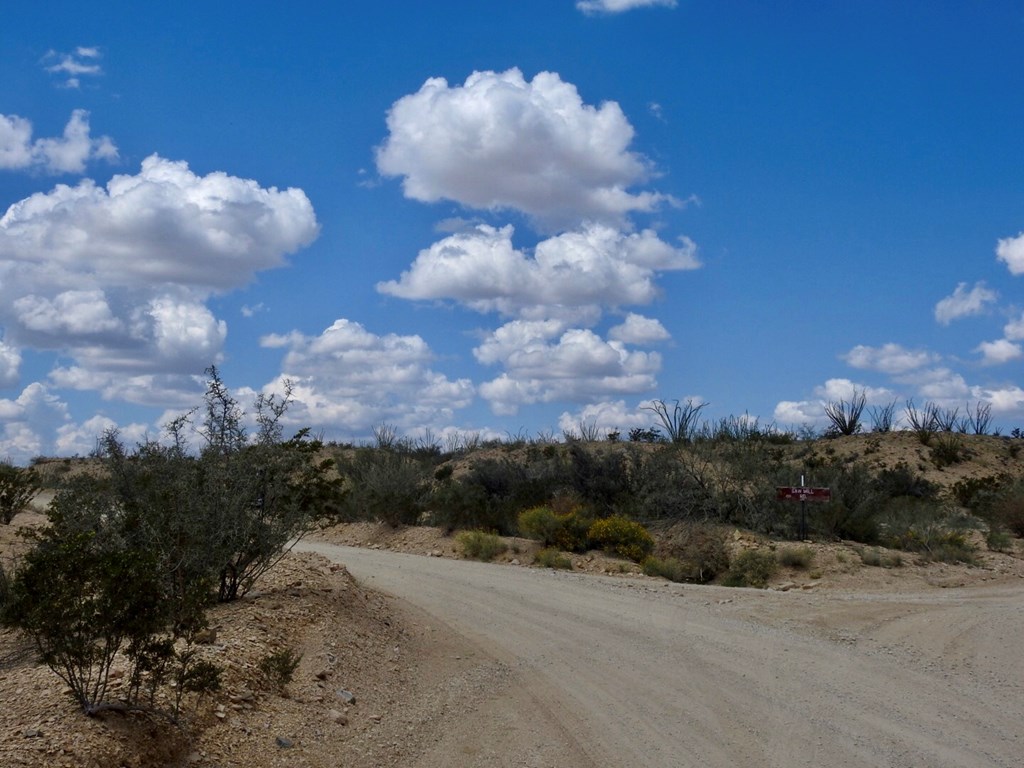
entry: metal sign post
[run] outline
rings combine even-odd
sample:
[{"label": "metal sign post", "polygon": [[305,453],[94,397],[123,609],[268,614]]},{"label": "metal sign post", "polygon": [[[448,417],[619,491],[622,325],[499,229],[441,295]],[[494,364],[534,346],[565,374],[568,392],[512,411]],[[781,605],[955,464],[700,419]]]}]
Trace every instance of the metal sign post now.
[{"label": "metal sign post", "polygon": [[806,502],[827,502],[831,500],[831,488],[821,488],[805,487],[803,475],[801,478],[801,487],[777,487],[777,500],[784,501],[800,501],[801,511],[799,533],[799,537],[802,541],[807,538]]}]

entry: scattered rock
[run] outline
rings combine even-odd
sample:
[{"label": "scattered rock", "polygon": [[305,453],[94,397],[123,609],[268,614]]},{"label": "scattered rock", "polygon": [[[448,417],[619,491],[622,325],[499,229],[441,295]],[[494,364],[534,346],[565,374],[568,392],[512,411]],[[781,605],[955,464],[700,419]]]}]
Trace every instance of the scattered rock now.
[{"label": "scattered rock", "polygon": [[39,738],[43,736],[42,731],[35,729],[25,729],[22,734],[24,738]]},{"label": "scattered rock", "polygon": [[336,693],[337,698],[344,702],[345,704],[352,705],[356,704],[356,698],[354,694],[348,691],[343,689],[339,689]]},{"label": "scattered rock", "polygon": [[276,743],[279,748],[285,749],[292,748],[295,744],[288,738],[280,736],[276,738]]},{"label": "scattered rock", "polygon": [[778,584],[775,588],[776,590],[785,592],[790,590],[796,587],[796,583],[789,581]]},{"label": "scattered rock", "polygon": [[344,726],[348,724],[348,717],[344,712],[334,709],[329,709],[327,713],[328,719],[336,724]]}]

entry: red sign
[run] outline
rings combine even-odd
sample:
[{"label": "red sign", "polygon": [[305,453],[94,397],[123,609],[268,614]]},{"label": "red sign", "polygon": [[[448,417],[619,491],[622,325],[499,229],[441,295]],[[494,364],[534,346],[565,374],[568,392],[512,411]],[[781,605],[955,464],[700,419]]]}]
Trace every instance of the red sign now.
[{"label": "red sign", "polygon": [[777,500],[809,501],[812,502],[827,502],[831,500],[831,492],[829,488],[795,487],[777,487]]}]

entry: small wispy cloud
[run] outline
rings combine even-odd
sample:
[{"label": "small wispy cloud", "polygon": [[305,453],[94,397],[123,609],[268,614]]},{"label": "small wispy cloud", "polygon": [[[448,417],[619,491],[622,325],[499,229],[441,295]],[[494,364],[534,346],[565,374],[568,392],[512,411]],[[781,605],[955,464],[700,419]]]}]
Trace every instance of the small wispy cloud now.
[{"label": "small wispy cloud", "polygon": [[98,47],[92,46],[80,46],[70,53],[59,52],[51,49],[43,58],[44,67],[46,71],[61,78],[58,84],[61,88],[80,89],[83,76],[97,76],[103,74],[101,63],[102,53]]},{"label": "small wispy cloud", "polygon": [[639,8],[658,6],[672,8],[677,7],[677,0],[579,0],[576,4],[577,9],[586,14],[615,14]]},{"label": "small wispy cloud", "polygon": [[961,282],[957,286],[952,295],[942,299],[936,304],[934,312],[936,321],[943,325],[947,325],[954,320],[983,313],[988,305],[996,301],[997,295],[995,291],[987,288],[983,282],[977,283],[969,290],[966,283]]}]

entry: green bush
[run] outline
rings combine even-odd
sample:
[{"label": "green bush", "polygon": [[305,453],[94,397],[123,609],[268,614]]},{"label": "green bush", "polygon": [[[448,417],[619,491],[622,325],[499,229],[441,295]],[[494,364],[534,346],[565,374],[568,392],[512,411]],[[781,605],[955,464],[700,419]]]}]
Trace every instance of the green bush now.
[{"label": "green bush", "polygon": [[654,545],[653,537],[640,523],[618,516],[596,520],[589,528],[588,537],[592,544],[608,552],[634,561],[639,563],[652,552]]},{"label": "green bush", "polygon": [[498,555],[507,551],[508,547],[497,535],[480,531],[463,531],[458,534],[457,540],[465,557],[488,562],[492,560]]},{"label": "green bush", "polygon": [[523,536],[540,542],[547,546],[554,544],[556,535],[561,526],[559,516],[549,507],[542,506],[529,508],[518,515],[518,532]]},{"label": "green bush", "polygon": [[986,534],[986,544],[989,550],[1001,552],[1013,552],[1013,538],[1009,533],[997,526],[990,525],[989,529]]},{"label": "green bush", "polygon": [[806,569],[810,567],[814,560],[814,552],[808,547],[787,547],[780,550],[777,554],[777,559],[782,566],[798,569]]},{"label": "green bush", "polygon": [[983,513],[988,519],[1019,537],[1024,537],[1024,481],[1019,480],[1005,487],[989,504]]},{"label": "green bush", "polygon": [[567,570],[572,568],[572,562],[570,558],[558,550],[553,548],[546,548],[537,552],[534,559],[534,565],[546,568],[561,569]]},{"label": "green bush", "polygon": [[542,543],[547,547],[552,547],[569,552],[584,552],[590,546],[589,532],[593,520],[587,512],[579,507],[571,500],[559,496],[553,504],[557,510],[547,506],[533,507],[521,513],[518,518],[518,527],[520,534]]},{"label": "green bush", "polygon": [[675,558],[671,557],[662,558],[654,556],[647,556],[641,564],[644,573],[649,576],[664,578],[673,582],[681,582],[689,580],[688,569],[682,562]]},{"label": "green bush", "polygon": [[351,460],[340,469],[345,478],[344,517],[351,520],[371,520],[383,522],[392,526],[416,524],[424,509],[430,485],[429,467],[407,454],[390,449],[359,448]]},{"label": "green bush", "polygon": [[0,461],[0,523],[9,524],[14,516],[26,508],[39,490],[40,485],[37,473],[31,468],[19,468],[6,461]]},{"label": "green bush", "polygon": [[778,564],[773,552],[752,549],[744,551],[734,558],[722,581],[725,586],[738,587],[749,587],[764,588],[776,572]]},{"label": "green bush", "polygon": [[268,654],[260,660],[258,667],[261,677],[270,689],[281,691],[291,682],[303,656],[290,648],[283,648]]}]

